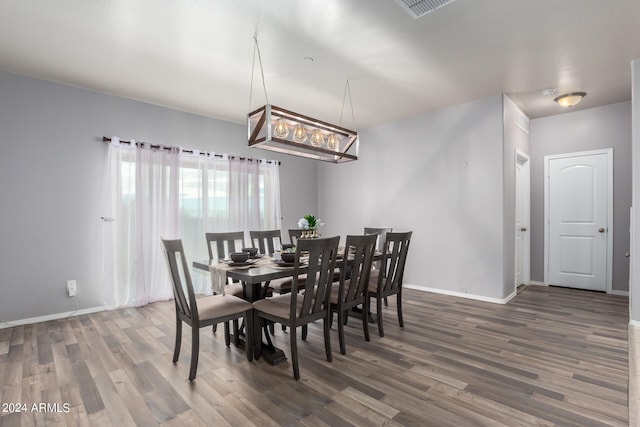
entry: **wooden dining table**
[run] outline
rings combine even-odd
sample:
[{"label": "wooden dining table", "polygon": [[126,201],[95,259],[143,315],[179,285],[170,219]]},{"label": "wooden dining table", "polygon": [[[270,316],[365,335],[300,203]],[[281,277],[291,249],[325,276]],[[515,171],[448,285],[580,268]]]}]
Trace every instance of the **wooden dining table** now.
[{"label": "wooden dining table", "polygon": [[[225,268],[227,277],[242,283],[245,293],[245,299],[250,302],[254,302],[267,296],[268,288],[270,281],[281,278],[292,277],[294,272],[293,266],[285,267],[275,264],[270,257],[265,255],[252,265],[235,268],[220,263],[214,260],[198,261],[193,261],[193,267],[199,270],[210,272],[212,267],[221,266]],[[286,361],[285,353],[280,349],[274,346],[265,327],[265,336],[262,342],[261,355],[266,360],[273,365],[277,365]],[[374,255],[374,260],[381,260],[382,254],[376,251]],[[367,313],[370,324],[375,321],[371,313]],[[307,267],[301,266],[300,273],[303,274],[307,272]],[[351,312],[357,317],[361,316],[362,312]],[[245,339],[240,340],[241,345],[246,345]],[[344,260],[339,258],[337,268]]]},{"label": "wooden dining table", "polygon": [[[281,278],[292,277],[294,272],[293,266],[285,267],[275,264],[270,257],[265,256],[252,265],[235,268],[232,266],[226,266],[222,265],[225,268],[227,277],[235,281],[240,281],[243,285],[245,292],[245,299],[250,302],[254,302],[258,300],[266,297],[270,281]],[[274,346],[267,332],[265,330],[265,336],[262,342],[261,356],[266,360],[273,365],[277,365],[286,361],[285,353],[280,349]],[[193,267],[199,270],[210,272],[211,267],[221,266],[221,263],[213,261],[193,261]],[[305,273],[307,269],[306,267],[301,267],[300,272]],[[242,345],[246,345],[245,339],[240,340]]]}]

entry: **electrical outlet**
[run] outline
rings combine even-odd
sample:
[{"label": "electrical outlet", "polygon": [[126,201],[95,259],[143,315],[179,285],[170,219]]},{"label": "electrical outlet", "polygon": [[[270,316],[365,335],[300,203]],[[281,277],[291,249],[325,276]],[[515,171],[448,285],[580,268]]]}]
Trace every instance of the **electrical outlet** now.
[{"label": "electrical outlet", "polygon": [[76,280],[68,280],[67,283],[67,288],[68,296],[73,297],[76,295]]}]

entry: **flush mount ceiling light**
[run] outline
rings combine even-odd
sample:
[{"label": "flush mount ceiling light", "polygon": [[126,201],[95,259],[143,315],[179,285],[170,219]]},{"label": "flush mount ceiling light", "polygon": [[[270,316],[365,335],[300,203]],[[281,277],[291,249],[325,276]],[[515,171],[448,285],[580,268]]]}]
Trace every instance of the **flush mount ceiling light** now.
[{"label": "flush mount ceiling light", "polygon": [[556,97],[554,100],[556,102],[563,107],[572,107],[579,103],[587,94],[584,92],[573,92]]},{"label": "flush mount ceiling light", "polygon": [[[266,102],[264,106],[248,114],[248,146],[313,159],[336,163],[340,163],[357,160],[359,142],[358,133],[340,126],[329,123],[272,105],[268,101],[260,52],[258,44],[257,36],[254,36],[255,43],[254,52],[254,60],[257,53],[259,62]],[[348,91],[353,115],[353,106],[351,100],[349,82],[347,79],[343,101],[343,109]],[[249,103],[251,106],[251,94]]]}]

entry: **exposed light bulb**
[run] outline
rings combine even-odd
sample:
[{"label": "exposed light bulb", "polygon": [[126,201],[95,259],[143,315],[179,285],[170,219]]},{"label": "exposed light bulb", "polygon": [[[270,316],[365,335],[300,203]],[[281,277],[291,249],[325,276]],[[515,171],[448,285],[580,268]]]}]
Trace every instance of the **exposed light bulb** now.
[{"label": "exposed light bulb", "polygon": [[306,141],[308,136],[306,131],[303,125],[301,124],[297,124],[294,129],[294,130],[292,138],[295,142],[302,144]]},{"label": "exposed light bulb", "polygon": [[287,137],[289,133],[289,128],[285,122],[281,119],[277,120],[277,121],[273,130],[273,134],[277,137],[283,139]]},{"label": "exposed light bulb", "polygon": [[327,147],[331,150],[339,151],[339,141],[338,137],[334,134],[330,134],[327,140]]},{"label": "exposed light bulb", "polygon": [[323,145],[325,141],[323,136],[321,132],[317,129],[315,129],[312,133],[310,140],[310,144],[314,146],[319,147]]}]

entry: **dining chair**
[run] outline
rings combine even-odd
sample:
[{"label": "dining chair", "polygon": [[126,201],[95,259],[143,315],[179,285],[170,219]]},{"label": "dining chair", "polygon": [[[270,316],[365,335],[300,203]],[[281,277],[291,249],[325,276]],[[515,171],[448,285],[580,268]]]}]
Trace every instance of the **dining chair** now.
[{"label": "dining chair", "polygon": [[386,236],[386,234],[394,230],[391,228],[382,228],[364,227],[364,234],[373,234],[377,236],[376,240],[375,249],[377,251],[381,251],[381,247],[383,246]]},{"label": "dining chair", "polygon": [[258,248],[260,254],[264,255],[269,254],[269,255],[274,254],[276,250],[280,250],[282,247],[281,233],[280,230],[262,230],[258,231],[254,230],[249,232],[251,241],[254,246]]},{"label": "dining chair", "polygon": [[[191,327],[192,333],[191,363],[190,365],[189,380],[193,381],[196,376],[199,354],[199,340],[200,328],[224,322],[225,345],[229,348],[230,342],[229,321],[244,318],[248,326],[252,324],[253,311],[251,303],[231,295],[214,295],[196,299],[183,247],[181,240],[161,240],[165,251],[172,283],[176,314],[176,335],[173,359],[173,364],[177,363],[181,347],[182,333],[182,321]],[[252,345],[245,345],[246,355],[249,361],[253,360]],[[247,328],[247,339],[249,344],[252,337],[251,328]]]},{"label": "dining chair", "polygon": [[[328,361],[332,362],[329,319],[329,301],[340,236],[336,237],[300,240],[296,248],[296,259],[294,265],[292,289],[290,293],[254,302],[254,330],[259,331],[264,320],[275,322],[289,327],[290,344],[293,373],[296,380],[300,378],[298,361],[297,342],[297,328],[318,320],[323,319],[325,352]],[[305,266],[301,263],[300,253],[308,251],[307,275],[303,286],[300,290],[298,277]],[[255,357],[259,358],[259,341],[256,333],[254,338],[256,351]]]},{"label": "dining chair", "polygon": [[370,298],[376,298],[377,319],[379,335],[384,336],[382,316],[382,302],[383,298],[393,295],[397,295],[397,314],[400,327],[404,327],[402,312],[402,284],[406,259],[412,234],[412,232],[402,232],[400,233],[390,232],[386,234],[385,242],[382,247],[382,256],[379,269],[376,275],[370,275],[367,293],[368,303],[368,307],[371,307]]},{"label": "dining chair", "polygon": [[289,229],[288,231],[290,242],[291,244],[295,246],[302,233],[305,229]]},{"label": "dining chair", "polygon": [[209,232],[205,234],[210,261],[216,259],[227,259],[230,253],[236,252],[245,247],[244,240],[245,235],[243,231],[239,231],[235,232]]},{"label": "dining chair", "polygon": [[[213,232],[205,233],[210,262],[214,260],[227,259],[229,258],[230,253],[236,252],[245,247],[244,240],[244,231],[238,231],[236,232]],[[238,282],[225,285],[224,293],[242,298],[244,298],[245,293],[242,284]]]},{"label": "dining chair", "polygon": [[365,340],[369,342],[368,317],[364,314],[368,312],[366,293],[374,254],[376,239],[376,235],[366,235],[360,236],[348,235],[346,239],[344,257],[340,270],[341,272],[339,282],[333,284],[330,299],[330,318],[332,319],[333,313],[337,313],[339,343],[341,354],[346,354],[346,349],[344,337],[344,326],[347,322],[349,310],[362,305],[362,323]]},{"label": "dining chair", "polygon": [[[375,247],[375,251],[381,251],[382,246],[384,245],[385,237],[386,239],[386,234],[394,230],[391,228],[384,228],[364,227],[364,234],[373,234],[377,236]],[[376,275],[379,268],[379,262],[373,262],[373,268],[372,275]],[[386,297],[384,299],[384,305],[388,307],[388,301]]]}]

